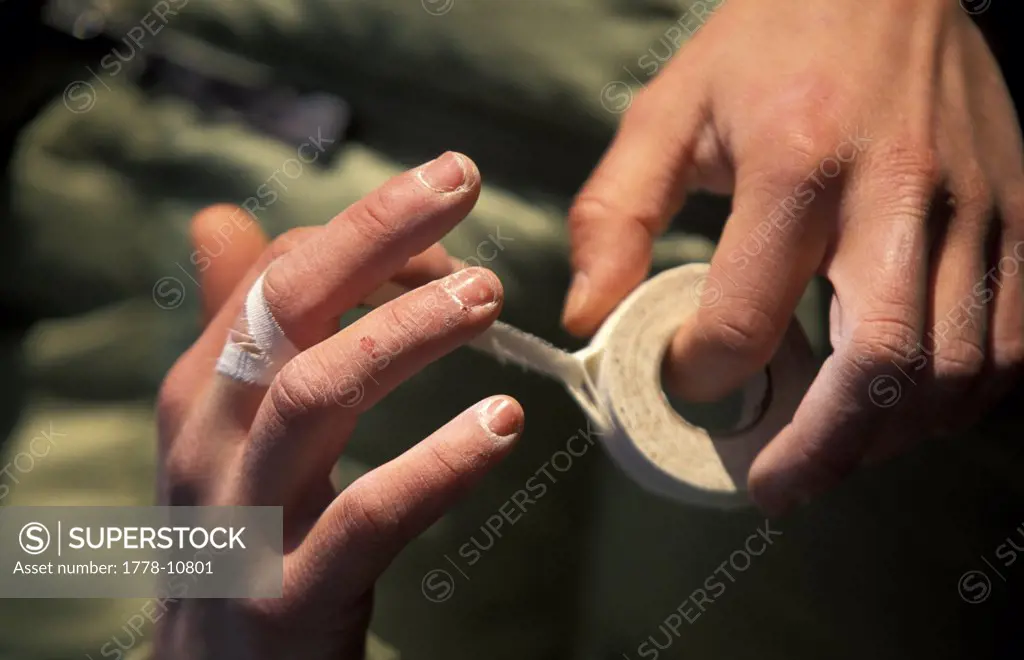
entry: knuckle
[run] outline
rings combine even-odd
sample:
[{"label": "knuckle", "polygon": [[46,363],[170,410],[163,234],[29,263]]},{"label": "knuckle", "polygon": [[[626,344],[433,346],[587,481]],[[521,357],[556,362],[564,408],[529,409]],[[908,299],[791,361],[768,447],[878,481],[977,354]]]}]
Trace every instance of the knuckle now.
[{"label": "knuckle", "polygon": [[756,164],[744,177],[749,185],[766,201],[777,202],[781,196],[791,195],[797,187],[816,176],[819,181],[835,178],[847,166],[836,157],[839,141],[831,130],[820,128],[789,128],[767,148],[758,147],[761,153],[749,161]]},{"label": "knuckle", "polygon": [[287,310],[293,307],[297,299],[299,292],[291,279],[282,274],[283,269],[270,266],[266,272],[262,282],[263,296],[267,306],[273,316],[278,319],[288,318]]},{"label": "knuckle", "polygon": [[908,141],[891,141],[879,145],[873,156],[873,164],[879,178],[887,182],[891,188],[892,202],[918,208],[926,207],[943,182],[943,169],[937,152],[933,147]]},{"label": "knuckle", "polygon": [[778,329],[771,316],[748,301],[744,301],[740,304],[732,304],[721,309],[713,308],[713,324],[710,325],[707,333],[710,339],[732,353],[741,361],[760,364],[765,363],[771,358]]},{"label": "knuckle", "polygon": [[[300,294],[293,282],[296,278],[285,277],[282,273],[286,270],[269,265],[263,280],[263,292],[267,305],[275,316],[284,315],[285,311],[291,307]],[[317,230],[305,227],[291,229],[275,238],[267,249],[268,262],[271,264],[280,257],[284,256],[296,248]]]},{"label": "knuckle", "polygon": [[417,296],[415,300],[401,301],[384,309],[385,325],[401,346],[405,350],[419,344],[429,328],[440,324],[434,320],[438,316],[437,312],[440,307],[437,287],[430,287],[431,293],[423,296]]},{"label": "knuckle", "polygon": [[804,177],[820,166],[824,160],[832,155],[839,141],[834,131],[813,118],[798,118],[794,123],[786,127],[781,137],[778,152],[782,159],[777,163],[780,171]]},{"label": "knuckle", "polygon": [[977,342],[965,337],[951,337],[942,341],[941,345],[936,348],[935,357],[936,373],[940,378],[971,379],[981,374],[985,364],[985,351]]},{"label": "knuckle", "polygon": [[605,195],[593,192],[587,189],[577,197],[569,214],[569,229],[573,236],[585,236],[597,229],[624,222],[635,224],[645,228],[650,233],[660,232],[663,224],[660,210],[653,198],[631,199],[629,204],[624,204]]},{"label": "knuckle", "polygon": [[268,249],[270,259],[273,260],[291,251],[301,243],[309,236],[312,228],[304,227],[297,227],[288,230],[275,238],[271,243]]},{"label": "knuckle", "polygon": [[1001,207],[1001,212],[1003,216],[1003,221],[1007,226],[1012,229],[1013,238],[1019,241],[1024,239],[1024,182],[1015,184],[1004,194],[1004,198]]},{"label": "knuckle", "polygon": [[396,217],[396,208],[398,204],[393,186],[386,186],[368,195],[362,202],[351,207],[346,219],[353,229],[371,241],[386,241],[397,232]]},{"label": "knuckle", "polygon": [[773,146],[793,159],[794,163],[804,166],[818,162],[832,153],[840,141],[839,128],[833,117],[837,114],[834,110],[837,96],[835,83],[822,76],[808,74],[801,80],[795,83],[790,93],[776,99],[768,99],[761,107],[754,122],[756,135],[763,135],[774,142]]},{"label": "knuckle", "polygon": [[955,194],[958,215],[978,216],[986,216],[991,212],[994,199],[993,189],[979,164],[973,163],[967,167],[967,173],[962,176],[952,192]]},{"label": "knuckle", "polygon": [[297,362],[293,360],[285,365],[274,379],[268,391],[268,395],[272,410],[280,422],[286,422],[305,415],[322,406],[322,398],[312,386],[312,380],[298,368]]},{"label": "knuckle", "polygon": [[[852,340],[846,350],[836,352],[831,360],[829,374],[839,388],[839,398],[841,403],[861,412],[874,409],[866,403],[876,404],[875,397],[882,396],[885,402],[890,402],[890,393],[873,394],[880,385],[888,387],[892,378],[896,378],[896,371],[893,367],[895,358],[883,358],[886,349],[878,351],[874,345],[864,347]],[[899,397],[899,385],[896,385],[896,396]],[[897,352],[890,352],[889,355],[897,355]],[[867,400],[863,398],[866,394]]]},{"label": "knuckle", "polygon": [[856,358],[848,360],[848,365],[860,371],[862,376],[870,375],[870,370],[887,364],[894,364],[901,368],[909,364],[911,357],[920,346],[918,330],[909,322],[905,320],[908,316],[899,313],[881,314],[866,319],[854,332],[850,338],[852,353]]},{"label": "knuckle", "polygon": [[458,449],[450,442],[441,442],[437,443],[426,443],[431,457],[434,471],[444,475],[447,481],[456,481],[473,472],[483,468],[487,461],[487,452],[465,452]]},{"label": "knuckle", "polygon": [[371,546],[382,545],[402,535],[404,527],[404,515],[394,503],[395,498],[389,497],[385,488],[367,480],[358,480],[345,491],[342,501],[341,519],[345,529],[345,534]]}]

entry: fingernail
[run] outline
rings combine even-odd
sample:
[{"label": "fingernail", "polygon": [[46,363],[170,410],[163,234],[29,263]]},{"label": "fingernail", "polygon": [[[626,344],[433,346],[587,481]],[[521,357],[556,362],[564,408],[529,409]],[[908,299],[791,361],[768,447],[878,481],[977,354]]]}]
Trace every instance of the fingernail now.
[{"label": "fingernail", "polygon": [[482,425],[493,439],[499,442],[512,440],[522,429],[522,419],[512,401],[503,397],[495,397],[483,403],[478,413],[478,417]]},{"label": "fingernail", "polygon": [[445,278],[441,283],[442,288],[461,306],[465,309],[490,305],[496,302],[498,298],[498,286],[497,278],[490,271],[480,268],[471,268],[459,271]]},{"label": "fingernail", "polygon": [[467,178],[466,164],[461,157],[452,152],[446,152],[439,157],[421,167],[416,174],[417,178],[428,188],[437,192],[446,193],[455,191],[465,183]]},{"label": "fingernail", "polygon": [[565,309],[563,315],[563,323],[568,323],[576,319],[581,313],[585,307],[589,293],[589,279],[583,271],[577,271],[574,275],[566,298]]}]

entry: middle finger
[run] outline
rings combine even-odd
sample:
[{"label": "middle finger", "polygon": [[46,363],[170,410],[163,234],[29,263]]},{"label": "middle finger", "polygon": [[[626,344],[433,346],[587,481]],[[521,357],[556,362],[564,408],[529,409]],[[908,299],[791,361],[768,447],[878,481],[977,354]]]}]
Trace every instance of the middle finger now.
[{"label": "middle finger", "polygon": [[497,276],[483,268],[469,268],[430,283],[376,309],[333,336],[297,356],[277,375],[255,418],[241,468],[239,491],[242,500],[255,505],[277,505],[293,503],[301,485],[325,479],[339,456],[359,414],[368,409],[399,384],[428,364],[485,330],[499,315],[503,293]]}]

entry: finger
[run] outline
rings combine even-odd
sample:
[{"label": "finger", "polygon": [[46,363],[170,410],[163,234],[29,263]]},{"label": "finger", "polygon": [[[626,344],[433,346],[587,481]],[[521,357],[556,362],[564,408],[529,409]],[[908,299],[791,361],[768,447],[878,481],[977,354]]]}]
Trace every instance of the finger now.
[{"label": "finger", "polygon": [[[787,163],[779,162],[778,149],[769,149],[772,159],[759,159],[742,167],[737,175],[737,190],[731,215],[726,224],[706,278],[700,284],[700,290],[680,293],[692,296],[698,303],[697,311],[672,340],[664,368],[666,386],[679,395],[690,400],[713,400],[725,396],[766,365],[782,340],[802,294],[824,258],[829,238],[827,227],[833,224],[826,214],[835,212],[834,193],[828,186],[840,185],[821,177],[820,187],[809,176],[820,170],[824,159],[802,152]],[[835,177],[839,172],[828,170]]]},{"label": "finger", "polygon": [[569,214],[574,274],[563,312],[563,324],[571,333],[582,336],[592,334],[612,309],[644,278],[650,267],[653,240],[665,230],[671,218],[683,206],[688,176],[705,117],[701,102],[681,101],[673,91],[673,84],[682,84],[693,91],[695,99],[703,98],[696,77],[682,69],[665,71],[666,76],[688,75],[694,78],[683,82],[659,79],[627,112],[610,147],[574,202]]},{"label": "finger", "polygon": [[[271,263],[321,231],[323,227],[296,227],[276,238],[250,269],[236,289],[200,338],[183,357],[175,368],[199,375],[190,379],[187,386],[189,393],[199,391],[199,384],[214,374],[214,365],[223,348],[225,340],[232,328],[238,325],[241,308],[250,288]],[[260,399],[251,395],[250,389],[228,378],[215,379],[210,395],[210,407],[234,411],[233,424],[248,428]],[[441,245],[435,245],[423,253],[412,257],[395,275],[395,281],[416,283],[438,278],[451,271],[451,263]]]},{"label": "finger", "polygon": [[188,351],[189,362],[195,365],[189,367],[200,373],[205,377],[214,373],[214,367],[229,331],[236,323],[249,289],[265,269],[277,258],[289,252],[322,229],[319,227],[296,227],[275,238],[243,276],[224,304],[220,307],[196,342]]},{"label": "finger", "polygon": [[[243,302],[254,281],[272,260],[290,250],[315,231],[317,227],[298,227],[276,237],[255,263],[243,277],[241,281],[203,330],[198,340],[184,352],[168,373],[161,387],[158,408],[159,423],[168,430],[161,436],[172,437],[177,434],[171,432],[184,417],[184,412],[195,399],[205,400],[214,409],[224,405],[228,410],[232,409],[231,397],[233,391],[239,389],[239,383],[217,383],[228,379],[214,379],[214,368],[230,328],[237,323]],[[240,419],[235,421],[247,427],[256,408],[249,404],[248,414],[240,412]]]},{"label": "finger", "polygon": [[268,267],[247,293],[244,311],[216,363],[219,374],[244,386],[232,388],[233,395],[247,398],[236,407],[247,410],[259,405],[275,375],[298,353],[335,333],[341,315],[386,283],[414,256],[422,253],[468,213],[479,194],[480,177],[473,163],[463,156],[449,152],[435,160],[396,177],[334,218],[318,232],[316,240],[303,243]]},{"label": "finger", "polygon": [[[230,329],[238,323],[239,314],[248,291],[263,271],[277,258],[289,252],[302,242],[317,235],[322,227],[296,227],[275,238],[249,269],[197,341],[179,360],[164,382],[159,399],[160,421],[169,429],[184,417],[184,411],[195,398],[200,398],[204,410],[195,410],[194,418],[201,421],[206,432],[200,437],[201,447],[178,447],[179,452],[208,454],[209,461],[216,460],[211,444],[205,442],[210,437],[222,438],[224,445],[231,445],[246,436],[261,399],[252,397],[248,387],[229,378],[214,378],[214,367]],[[396,275],[396,279],[413,282],[436,276],[450,266],[442,247],[436,246],[421,255],[414,256]],[[165,433],[169,438],[177,434]]]},{"label": "finger", "polygon": [[193,250],[192,257],[201,281],[203,324],[208,324],[227,301],[240,281],[266,248],[269,242],[256,220],[243,209],[233,205],[220,204],[203,209],[193,217],[190,229]]},{"label": "finger", "polygon": [[970,421],[968,411],[977,396],[985,366],[993,294],[985,285],[987,261],[992,248],[994,196],[988,175],[974,154],[982,153],[969,109],[970,88],[958,50],[945,52],[947,75],[942,78],[942,111],[935,137],[939,159],[945,166],[945,183],[948,194],[940,194],[935,201],[932,218],[938,238],[932,250],[929,314],[922,346],[916,348],[906,377],[911,383],[909,394],[901,404],[906,410],[884,442],[875,443],[866,460],[875,461],[901,453],[924,435],[950,432]]},{"label": "finger", "polygon": [[[297,551],[287,560],[285,584],[295,585],[297,600],[320,602],[331,595],[357,595],[367,590],[403,547],[432,524],[508,454],[521,433],[524,417],[520,404],[510,397],[498,396],[482,401],[394,460],[364,475],[336,497]],[[504,521],[495,515],[486,523],[498,527]]]},{"label": "finger", "polygon": [[930,242],[925,222],[937,179],[929,174],[895,177],[882,168],[874,171],[863,195],[855,190],[854,219],[860,230],[847,232],[843,246],[827,272],[835,287],[840,328],[833,334],[838,343],[810,387],[789,425],[761,451],[751,468],[748,485],[751,497],[763,510],[776,515],[833,487],[862,461],[868,449],[890,425],[894,415],[905,409],[897,404],[909,384],[906,379],[916,347],[920,346],[927,308],[928,248]]},{"label": "finger", "polygon": [[161,436],[174,437],[171,431],[184,417],[184,412],[193,400],[198,399],[211,412],[202,420],[208,424],[224,424],[219,429],[232,429],[232,433],[225,433],[225,437],[235,437],[237,429],[247,429],[257,408],[244,395],[242,384],[223,378],[215,378],[215,365],[222,350],[230,329],[236,324],[247,292],[259,276],[271,262],[317,232],[318,227],[301,227],[290,230],[276,238],[248,271],[193,345],[182,355],[164,380],[158,400],[158,415],[160,422],[168,431]]},{"label": "finger", "polygon": [[976,26],[969,22],[963,25],[967,38],[976,47],[963,49],[963,55],[969,60],[963,68],[974,76],[965,96],[971,104],[971,116],[985,119],[972,122],[972,128],[990,180],[996,182],[997,209],[1000,222],[996,246],[982,285],[983,290],[993,292],[988,349],[989,353],[985,382],[973,407],[979,413],[1003,397],[1009,388],[1019,381],[1024,360],[1024,266],[1024,154],[1018,118],[998,65]]},{"label": "finger", "polygon": [[300,350],[315,344],[335,332],[338,318],[394,275],[410,258],[425,251],[464,217],[474,205],[479,193],[480,177],[475,165],[465,156],[449,152],[437,159],[392,179],[362,200],[349,207],[325,226],[317,241],[301,246],[268,268],[264,282],[265,303],[286,337]]},{"label": "finger", "polygon": [[987,405],[993,404],[1004,395],[1011,386],[1019,381],[1024,369],[1024,193],[1015,199],[1011,193],[1001,205],[1001,214],[1004,219],[999,238],[997,259],[982,277],[979,295],[993,295],[988,342],[989,361],[984,380],[986,384],[980,394],[977,406],[979,412]]},{"label": "finger", "polygon": [[254,421],[239,488],[243,501],[286,506],[300,498],[305,485],[324,479],[342,451],[358,416],[426,365],[458,347],[487,328],[497,318],[502,302],[502,288],[496,276],[484,268],[470,268],[426,285],[367,314],[344,330],[296,357],[277,375]]},{"label": "finger", "polygon": [[985,367],[993,293],[985,288],[987,253],[994,200],[980,167],[966,159],[961,152],[957,173],[950,177],[948,202],[933,215],[944,215],[949,219],[933,254],[934,264],[931,268],[931,297],[927,329],[921,347],[916,347],[906,376],[914,385],[904,406],[914,414],[904,415],[891,441],[879,444],[878,458],[899,454],[923,435],[954,430],[969,421],[965,414],[970,400],[980,384]]}]

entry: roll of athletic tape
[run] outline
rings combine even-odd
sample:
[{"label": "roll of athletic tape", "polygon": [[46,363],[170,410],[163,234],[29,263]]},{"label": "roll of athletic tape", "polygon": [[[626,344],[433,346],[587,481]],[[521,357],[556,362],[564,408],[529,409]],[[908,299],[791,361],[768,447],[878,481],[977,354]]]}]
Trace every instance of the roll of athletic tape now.
[{"label": "roll of athletic tape", "polygon": [[745,489],[750,466],[762,447],[787,425],[816,373],[815,364],[805,337],[797,322],[792,323],[780,347],[766,368],[766,379],[749,383],[744,389],[744,420],[737,431],[715,434],[686,420],[670,405],[661,384],[661,368],[668,343],[687,317],[696,312],[702,299],[712,305],[715,287],[707,281],[707,264],[693,264],[666,271],[644,283],[623,302],[603,326],[588,349],[600,355],[595,377],[599,399],[608,416],[604,444],[622,469],[649,490],[681,501],[724,507],[747,504]]},{"label": "roll of athletic tape", "polygon": [[502,359],[560,379],[599,429],[601,440],[616,463],[644,489],[678,501],[726,509],[748,504],[745,490],[749,469],[757,453],[789,422],[815,374],[816,366],[800,326],[794,321],[763,376],[744,387],[744,422],[738,430],[715,434],[682,418],[671,405],[661,386],[661,369],[665,351],[674,333],[702,302],[713,304],[714,287],[707,281],[708,264],[691,264],[668,270],[645,282],[619,305],[586,348],[571,354],[504,323],[497,323],[470,345]]}]

